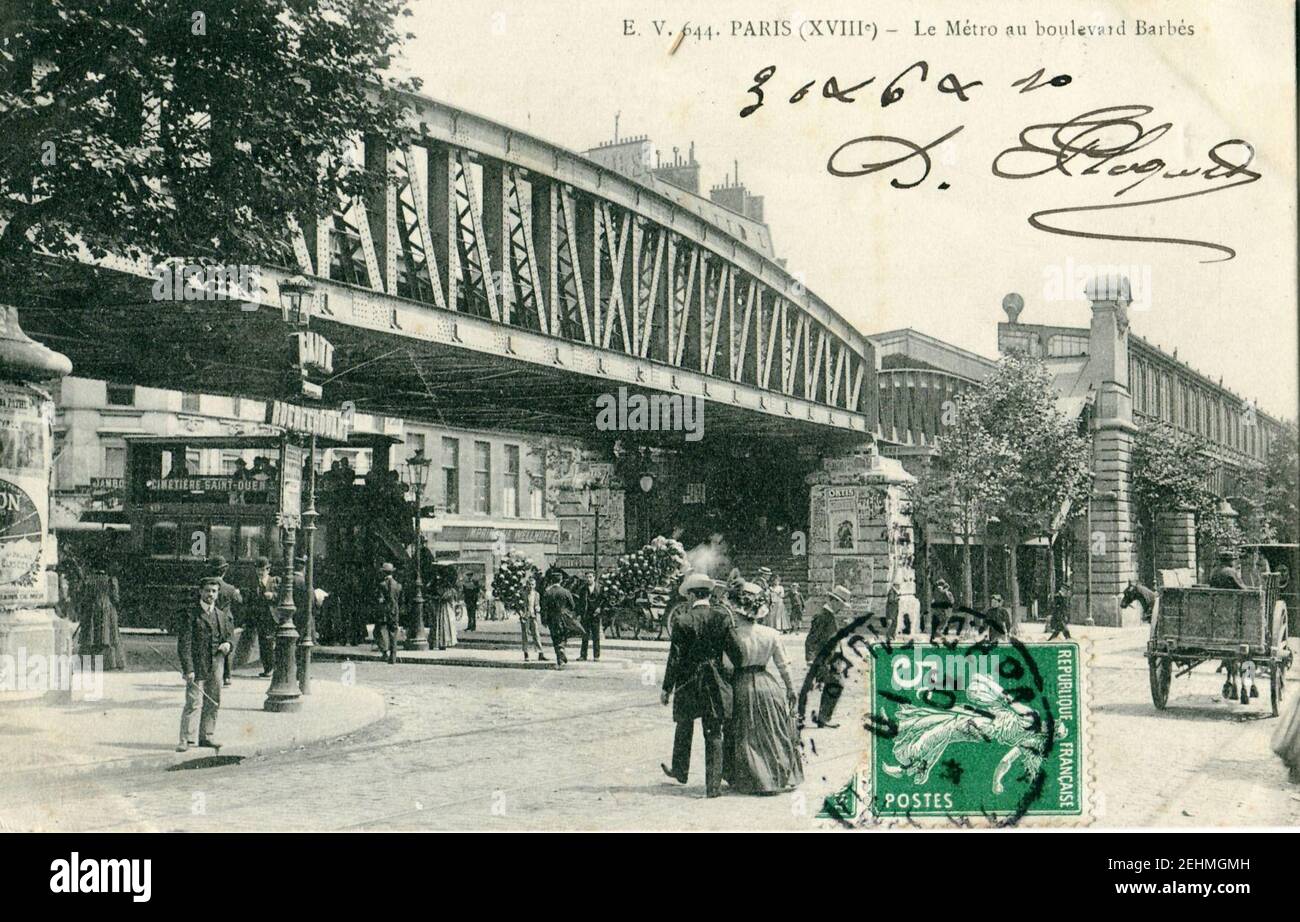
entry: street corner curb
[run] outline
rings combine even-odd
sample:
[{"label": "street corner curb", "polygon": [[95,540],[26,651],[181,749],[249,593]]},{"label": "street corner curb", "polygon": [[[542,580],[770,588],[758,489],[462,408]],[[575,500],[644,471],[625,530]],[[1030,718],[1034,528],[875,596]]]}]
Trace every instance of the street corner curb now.
[{"label": "street corner curb", "polygon": [[[38,777],[47,782],[59,782],[104,773],[168,771],[189,762],[216,757],[232,757],[243,759],[272,754],[349,735],[381,720],[387,715],[387,705],[383,694],[375,689],[350,687],[348,697],[358,699],[347,704],[347,718],[319,731],[312,729],[292,733],[289,737],[252,743],[223,743],[219,751],[196,746],[183,753],[174,751],[175,742],[166,747],[167,751],[146,755],[63,763],[53,766],[39,766],[0,772],[0,784],[21,779]],[[317,685],[346,687],[341,683],[317,680]],[[310,708],[311,695],[303,709]]]},{"label": "street corner curb", "polygon": [[[544,670],[555,669],[554,661],[503,661],[481,660],[464,657],[432,658],[400,653],[396,657],[396,665],[448,666],[482,668]],[[377,653],[356,653],[336,651],[326,651],[318,648],[312,657],[316,661],[347,662],[345,661],[385,663],[384,657]]]}]

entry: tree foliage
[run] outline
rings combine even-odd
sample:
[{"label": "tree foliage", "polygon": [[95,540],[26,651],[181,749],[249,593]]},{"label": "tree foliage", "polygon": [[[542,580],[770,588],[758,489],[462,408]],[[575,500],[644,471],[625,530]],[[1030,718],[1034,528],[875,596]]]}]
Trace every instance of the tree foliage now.
[{"label": "tree foliage", "polygon": [[385,71],[406,37],[395,28],[408,0],[221,0],[200,4],[171,0],[10,0],[0,18],[0,283],[31,282],[42,250],[62,257],[84,246],[92,256],[170,256],[234,263],[285,263],[286,219],[324,214],[384,177],[371,174],[351,156],[359,139],[369,134],[388,144],[401,143],[400,97],[377,88],[415,89],[416,82],[389,79]]},{"label": "tree foliage", "polygon": [[1300,460],[1298,456],[1298,435],[1296,423],[1283,424],[1282,431],[1271,443],[1262,474],[1261,514],[1271,528],[1277,541],[1291,543],[1300,541]]}]

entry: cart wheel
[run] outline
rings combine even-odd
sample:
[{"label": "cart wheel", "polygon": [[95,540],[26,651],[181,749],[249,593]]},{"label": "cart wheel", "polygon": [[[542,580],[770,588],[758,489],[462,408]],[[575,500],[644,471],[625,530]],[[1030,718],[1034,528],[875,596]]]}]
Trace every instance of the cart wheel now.
[{"label": "cart wheel", "polygon": [[1149,660],[1149,671],[1152,699],[1155,706],[1159,711],[1166,708],[1171,681],[1171,662],[1167,659],[1159,658]]}]

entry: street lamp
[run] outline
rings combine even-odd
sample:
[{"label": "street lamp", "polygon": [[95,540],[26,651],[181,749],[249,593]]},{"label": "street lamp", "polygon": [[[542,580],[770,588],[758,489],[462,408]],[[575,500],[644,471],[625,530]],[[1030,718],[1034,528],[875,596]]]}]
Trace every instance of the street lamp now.
[{"label": "street lamp", "polygon": [[423,548],[423,539],[420,526],[421,522],[422,496],[432,461],[424,455],[423,450],[418,450],[408,460],[405,466],[406,483],[415,491],[415,504],[414,527],[415,533],[414,553],[415,561],[415,622],[413,635],[408,638],[406,646],[408,650],[429,650],[428,632],[424,622],[424,603],[421,552]]},{"label": "street lamp", "polygon": [[313,300],[314,287],[303,275],[295,275],[279,284],[279,296],[284,322],[304,326],[308,324],[310,312],[304,308]]}]

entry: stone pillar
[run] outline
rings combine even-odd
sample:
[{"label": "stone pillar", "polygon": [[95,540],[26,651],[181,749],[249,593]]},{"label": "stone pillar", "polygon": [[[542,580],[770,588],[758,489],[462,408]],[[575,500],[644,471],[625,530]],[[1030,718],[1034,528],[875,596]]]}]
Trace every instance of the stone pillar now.
[{"label": "stone pillar", "polygon": [[1156,546],[1155,565],[1158,580],[1158,571],[1163,569],[1189,568],[1195,572],[1197,561],[1196,529],[1194,515],[1191,510],[1162,511],[1158,516],[1156,523]]},{"label": "stone pillar", "polygon": [[900,612],[910,610],[915,622],[918,611],[914,564],[915,543],[906,486],[915,480],[896,459],[883,457],[872,449],[862,449],[850,455],[825,459],[822,469],[810,475],[810,532],[808,544],[809,569],[807,611],[816,613],[835,584],[845,585],[853,594],[851,609],[841,617],[845,620],[868,612],[883,616],[890,577],[897,574],[900,585]]},{"label": "stone pillar", "polygon": [[1128,281],[1122,277],[1103,277],[1092,280],[1087,289],[1092,311],[1089,348],[1089,372],[1096,389],[1093,459],[1095,482],[1089,517],[1091,530],[1088,546],[1091,557],[1091,618],[1101,626],[1123,626],[1119,599],[1128,581],[1137,575],[1136,556],[1133,539],[1130,476],[1133,437],[1135,432],[1128,381],[1128,330],[1127,307],[1131,300]]},{"label": "stone pillar", "polygon": [[[51,448],[55,404],[47,392],[33,383],[62,377],[72,370],[69,359],[28,338],[19,327],[16,307],[0,304],[0,701],[44,697],[56,672],[49,657],[60,652],[62,631],[49,594],[45,568],[55,561],[54,541],[49,531],[49,486],[52,462]],[[42,674],[52,678],[28,688],[27,677]],[[46,669],[32,668],[43,659]]]}]

